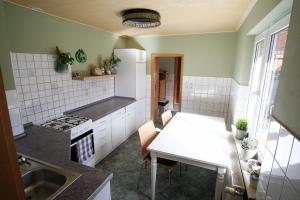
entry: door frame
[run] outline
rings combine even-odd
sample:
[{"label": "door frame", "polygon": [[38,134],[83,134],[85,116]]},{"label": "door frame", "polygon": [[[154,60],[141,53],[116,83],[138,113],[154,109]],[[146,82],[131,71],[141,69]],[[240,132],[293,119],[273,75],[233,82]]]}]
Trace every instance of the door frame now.
[{"label": "door frame", "polygon": [[12,199],[21,200],[25,199],[25,195],[24,191],[22,178],[17,159],[17,154],[10,120],[8,108],[4,86],[3,81],[1,70],[1,65],[0,67],[0,100],[1,98],[0,105],[0,157],[1,161],[0,166],[0,180],[2,184],[0,192],[1,198],[6,199]]},{"label": "door frame", "polygon": [[157,116],[156,112],[158,107],[158,97],[159,89],[158,91],[159,72],[158,59],[161,58],[172,58],[179,59],[179,62],[174,62],[177,63],[178,67],[180,67],[180,74],[179,78],[180,82],[179,93],[179,106],[179,111],[181,111],[182,99],[182,86],[183,78],[184,58],[184,54],[172,53],[152,53],[151,56],[151,118],[155,123],[157,120]]}]

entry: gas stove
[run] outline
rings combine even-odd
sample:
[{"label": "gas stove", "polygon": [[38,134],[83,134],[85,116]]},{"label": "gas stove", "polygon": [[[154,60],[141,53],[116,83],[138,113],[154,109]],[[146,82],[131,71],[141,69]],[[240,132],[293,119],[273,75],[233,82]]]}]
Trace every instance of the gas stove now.
[{"label": "gas stove", "polygon": [[[93,134],[93,129],[92,120],[84,117],[80,117],[71,115],[64,115],[64,116],[48,121],[40,125],[47,128],[54,129],[61,131],[63,133],[70,133],[70,159],[76,162],[78,162],[77,148],[77,142],[83,138]],[[87,160],[80,163],[89,166],[94,167],[94,155]],[[93,140],[92,143],[94,143]]]},{"label": "gas stove", "polygon": [[53,119],[42,124],[40,125],[47,128],[52,128],[61,131],[66,132],[70,132],[71,134],[71,139],[72,139],[78,136],[91,129],[92,129],[92,120],[84,117],[80,117],[71,115],[65,115],[58,118],[54,119]]},{"label": "gas stove", "polygon": [[70,115],[66,115],[55,119],[53,119],[42,124],[41,125],[41,126],[49,128],[53,128],[58,130],[66,132],[70,130],[70,129],[86,122],[90,120],[90,119],[83,117],[74,116]]}]

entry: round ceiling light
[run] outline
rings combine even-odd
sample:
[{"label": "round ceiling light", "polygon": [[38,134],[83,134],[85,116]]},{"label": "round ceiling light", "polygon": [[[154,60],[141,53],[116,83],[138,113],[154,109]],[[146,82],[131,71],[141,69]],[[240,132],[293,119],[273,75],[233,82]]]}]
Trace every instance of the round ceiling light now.
[{"label": "round ceiling light", "polygon": [[122,23],[127,26],[131,27],[140,28],[153,28],[158,26],[161,24],[160,19],[161,19],[160,15],[157,11],[149,9],[139,8],[135,8],[137,9],[131,9],[125,10],[122,12],[122,16],[123,20]]}]

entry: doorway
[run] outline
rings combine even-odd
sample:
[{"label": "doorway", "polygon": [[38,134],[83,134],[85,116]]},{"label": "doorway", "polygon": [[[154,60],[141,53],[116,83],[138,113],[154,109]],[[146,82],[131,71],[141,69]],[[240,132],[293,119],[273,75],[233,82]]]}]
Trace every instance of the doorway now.
[{"label": "doorway", "polygon": [[183,66],[184,54],[152,54],[151,57],[151,119],[156,123],[160,118],[160,113],[165,109],[169,109],[173,111],[181,111],[182,97],[182,92],[183,70]]}]

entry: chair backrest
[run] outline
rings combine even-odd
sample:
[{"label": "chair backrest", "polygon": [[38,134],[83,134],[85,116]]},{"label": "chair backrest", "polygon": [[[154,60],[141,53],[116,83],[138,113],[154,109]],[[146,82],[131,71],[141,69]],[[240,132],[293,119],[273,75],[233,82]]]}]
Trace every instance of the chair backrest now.
[{"label": "chair backrest", "polygon": [[155,128],[153,121],[152,120],[146,123],[138,129],[140,139],[142,155],[144,159],[148,154],[150,152],[147,149],[148,145],[153,141],[157,134]]},{"label": "chair backrest", "polygon": [[163,125],[164,126],[171,120],[173,116],[172,117],[172,112],[169,110],[165,111],[161,116]]}]

